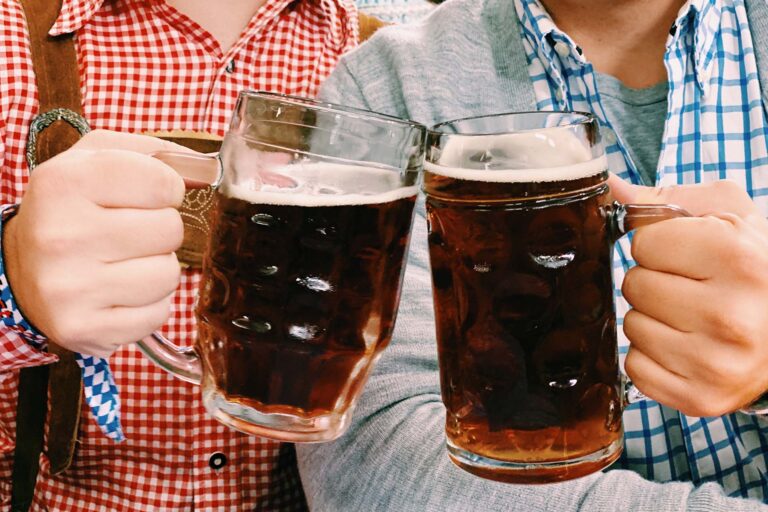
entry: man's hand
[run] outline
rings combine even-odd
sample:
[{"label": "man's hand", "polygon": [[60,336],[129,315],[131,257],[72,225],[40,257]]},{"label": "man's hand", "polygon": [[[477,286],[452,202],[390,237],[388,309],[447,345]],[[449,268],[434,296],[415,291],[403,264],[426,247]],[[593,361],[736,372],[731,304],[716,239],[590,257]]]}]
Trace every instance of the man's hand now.
[{"label": "man's hand", "polygon": [[3,239],[7,276],[16,299],[26,318],[47,336],[65,348],[90,355],[107,357],[121,345],[138,340],[161,326],[168,317],[172,294],[178,286],[180,270],[175,254],[183,239],[183,223],[176,209],[183,201],[184,181],[172,168],[147,154],[161,150],[185,150],[156,138],[94,130],[71,149],[42,164],[33,171],[18,214],[8,222]]},{"label": "man's hand", "polygon": [[653,189],[628,185],[613,175],[609,183],[614,197],[622,203],[667,203],[681,206],[697,217],[672,219],[637,229],[632,244],[632,255],[638,265],[627,273],[622,288],[624,296],[633,308],[624,318],[624,330],[631,343],[626,362],[627,374],[646,395],[691,416],[714,416],[734,411],[750,403],[768,389],[768,222],[759,212],[745,191],[733,182],[723,181],[708,184]]}]

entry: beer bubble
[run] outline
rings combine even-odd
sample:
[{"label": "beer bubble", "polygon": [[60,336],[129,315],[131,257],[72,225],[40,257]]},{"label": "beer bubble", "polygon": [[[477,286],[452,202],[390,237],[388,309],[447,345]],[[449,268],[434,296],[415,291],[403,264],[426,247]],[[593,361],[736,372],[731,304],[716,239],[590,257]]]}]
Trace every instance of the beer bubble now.
[{"label": "beer bubble", "polygon": [[532,360],[540,381],[552,389],[559,390],[574,388],[584,378],[587,372],[587,364],[585,360],[589,345],[584,333],[577,329],[556,329],[545,336],[540,342],[532,354]]},{"label": "beer bubble", "polygon": [[528,241],[527,247],[529,256],[535,263],[549,269],[560,269],[568,265],[576,259],[576,249],[579,245],[581,239],[580,224],[580,219],[563,208],[557,208],[542,212],[534,218],[529,227],[527,235]]},{"label": "beer bubble", "polygon": [[[254,171],[254,178],[236,183],[223,183],[219,190],[225,196],[240,199],[253,204],[286,205],[316,207],[384,203],[407,197],[415,196],[419,189],[414,185],[404,186],[399,170],[343,164],[301,162],[293,164],[270,168],[269,172],[262,170]],[[273,226],[277,219],[268,219],[259,213],[250,220],[261,226],[265,221]]]},{"label": "beer bubble", "polygon": [[310,290],[315,291],[324,292],[333,290],[333,287],[331,283],[319,277],[313,276],[309,276],[305,277],[301,277],[296,279],[296,283]]},{"label": "beer bubble", "polygon": [[252,216],[251,219],[252,222],[258,225],[268,227],[273,227],[277,223],[275,218],[272,215],[264,213],[257,213]]},{"label": "beer bubble", "polygon": [[481,135],[469,137],[461,137],[447,143],[442,147],[439,155],[430,155],[430,159],[438,158],[439,165],[429,162],[425,163],[425,169],[432,173],[457,179],[491,182],[534,182],[557,181],[584,178],[604,172],[607,167],[607,158],[603,155],[595,158],[590,147],[572,133],[564,131],[554,131],[546,134],[540,132]]},{"label": "beer bubble", "polygon": [[279,269],[277,266],[273,265],[266,265],[268,266],[263,266],[259,267],[257,271],[260,275],[265,276],[271,276],[277,273]]},{"label": "beer bubble", "polygon": [[492,267],[493,266],[489,263],[484,262],[480,263],[476,263],[473,267],[474,272],[482,273],[487,273],[491,271]]},{"label": "beer bubble", "polygon": [[574,252],[567,252],[567,253],[552,255],[535,255],[531,254],[531,257],[535,263],[550,269],[558,269],[564,267],[574,260],[575,256]]},{"label": "beer bubble", "polygon": [[232,324],[242,329],[252,331],[259,333],[264,333],[268,332],[273,328],[269,322],[261,320],[251,320],[248,316],[244,315],[239,317],[232,321]]},{"label": "beer bubble", "polygon": [[291,337],[301,341],[310,341],[317,338],[319,334],[321,334],[323,330],[319,326],[313,325],[293,325],[288,328],[288,333]]},{"label": "beer bubble", "polygon": [[574,387],[578,384],[578,379],[572,378],[565,378],[564,380],[560,381],[555,380],[548,383],[549,387],[562,390],[562,389],[566,389]]}]

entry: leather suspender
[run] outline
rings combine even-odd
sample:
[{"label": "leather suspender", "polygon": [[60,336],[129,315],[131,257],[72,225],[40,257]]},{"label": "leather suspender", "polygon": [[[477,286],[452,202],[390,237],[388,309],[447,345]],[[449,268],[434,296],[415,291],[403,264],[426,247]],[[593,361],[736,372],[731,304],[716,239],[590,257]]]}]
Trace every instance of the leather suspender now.
[{"label": "leather suspender", "polygon": [[[70,464],[77,436],[82,396],[80,370],[70,352],[50,342],[49,351],[59,356],[59,362],[49,366],[21,369],[19,379],[19,395],[17,409],[16,445],[12,478],[12,511],[27,511],[31,505],[39,467],[39,458],[43,448],[43,434],[46,416],[46,407],[50,382],[51,409],[57,411],[49,421],[48,452],[53,474],[65,470]],[[40,112],[44,114],[55,108],[65,108],[75,114],[82,115],[79,78],[74,43],[72,34],[55,37],[48,36],[48,32],[58,16],[62,0],[21,0],[27,21],[31,52],[39,96]],[[38,138],[36,159],[41,162],[67,149],[79,139],[80,133],[65,121],[51,119],[52,123]]]}]

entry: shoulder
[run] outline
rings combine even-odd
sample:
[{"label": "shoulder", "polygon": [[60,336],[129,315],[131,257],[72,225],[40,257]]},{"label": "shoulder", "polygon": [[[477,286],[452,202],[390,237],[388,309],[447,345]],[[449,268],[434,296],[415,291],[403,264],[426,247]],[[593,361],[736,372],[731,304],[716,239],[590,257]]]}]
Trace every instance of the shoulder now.
[{"label": "shoulder", "polygon": [[0,62],[4,72],[0,72],[0,112],[6,114],[11,103],[17,99],[34,93],[34,75],[32,67],[27,28],[23,10],[18,0],[0,0]]},{"label": "shoulder", "polygon": [[435,113],[425,111],[423,107],[430,104],[430,97],[440,96],[441,91],[450,97],[458,94],[471,80],[470,74],[476,71],[493,73],[492,46],[493,29],[489,10],[493,3],[513,4],[505,0],[451,0],[437,8],[420,22],[388,26],[380,29],[366,42],[343,58],[337,75],[346,75],[349,82],[356,84],[367,108],[427,123],[433,121]]},{"label": "shoulder", "polygon": [[18,0],[0,0],[0,37],[3,43],[7,44],[15,40],[20,43],[26,43],[26,24],[22,7]]}]

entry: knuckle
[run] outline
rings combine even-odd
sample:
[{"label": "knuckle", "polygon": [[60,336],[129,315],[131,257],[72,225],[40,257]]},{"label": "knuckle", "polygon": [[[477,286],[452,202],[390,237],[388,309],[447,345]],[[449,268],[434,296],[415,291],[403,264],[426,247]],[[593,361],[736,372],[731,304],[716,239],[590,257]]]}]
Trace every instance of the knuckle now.
[{"label": "knuckle", "polygon": [[166,260],[166,269],[165,273],[167,277],[169,293],[176,289],[178,287],[181,277],[181,268],[177,257],[175,253],[171,253]]},{"label": "knuckle", "polygon": [[744,277],[751,280],[758,273],[754,270],[766,259],[766,255],[760,250],[756,246],[751,239],[744,236],[734,237],[732,235],[730,243],[727,244],[728,250],[727,259],[730,263],[731,270],[737,276]]},{"label": "knuckle", "polygon": [[636,266],[626,272],[621,288],[622,294],[627,301],[631,304],[634,302],[633,298],[637,298],[639,270]]},{"label": "knuckle", "polygon": [[726,355],[727,356],[710,359],[702,365],[708,369],[706,378],[718,383],[718,387],[727,388],[738,387],[744,377],[745,371],[743,362],[735,357]]},{"label": "knuckle", "polygon": [[645,256],[648,252],[653,240],[649,230],[647,227],[642,227],[636,230],[632,238],[631,247],[631,254],[633,259],[640,264],[645,260]]},{"label": "knuckle", "polygon": [[108,137],[112,132],[108,130],[98,128],[90,131],[83,136],[78,142],[80,145],[87,146],[96,142],[104,139]]},{"label": "knuckle", "polygon": [[155,173],[156,178],[153,184],[153,190],[156,195],[156,198],[159,204],[175,207],[181,206],[184,198],[184,183],[182,178],[174,170],[158,161],[158,167],[163,171]]},{"label": "knuckle", "polygon": [[638,367],[637,352],[630,346],[625,359],[624,365],[625,371],[630,378],[636,386],[642,382],[642,373],[637,371]]},{"label": "knuckle", "polygon": [[[85,287],[82,279],[72,279],[67,276],[60,273],[50,271],[48,272],[43,272],[38,284],[40,291],[47,300],[49,304],[53,305],[62,303],[66,304],[67,299],[71,300],[72,297],[81,297],[85,295]],[[53,307],[53,311],[59,313],[59,315],[64,316],[64,308],[60,307],[57,308]]]},{"label": "knuckle", "polygon": [[730,200],[737,200],[739,201],[749,197],[746,192],[739,184],[732,180],[728,179],[723,179],[710,183],[713,190],[721,199]]},{"label": "knuckle", "polygon": [[148,320],[148,331],[153,331],[161,328],[165,324],[171,313],[172,303],[172,296],[167,296],[150,309],[147,320]]},{"label": "knuckle", "polygon": [[[638,314],[634,309],[630,309],[624,316],[623,326],[624,334],[633,344],[638,346],[642,344],[642,338],[641,340],[638,318]],[[631,349],[627,356],[627,360],[632,352]]]},{"label": "knuckle", "polygon": [[690,411],[684,411],[688,416],[703,417],[713,417],[728,413],[737,409],[739,405],[734,399],[724,394],[710,391],[711,392],[702,392],[691,398]]},{"label": "knuckle", "polygon": [[90,331],[77,315],[59,315],[51,327],[52,336],[54,340],[63,345],[68,346],[90,344],[94,341],[90,337]]},{"label": "knuckle", "polygon": [[69,230],[62,226],[45,223],[38,223],[33,225],[30,229],[29,237],[30,243],[42,253],[51,256],[55,256],[59,257],[64,256],[78,249],[78,242]]},{"label": "knuckle", "polygon": [[726,308],[722,307],[708,314],[708,320],[715,339],[732,344],[741,345],[751,345],[759,335],[759,330],[751,318],[734,308]]},{"label": "knuckle", "polygon": [[169,218],[168,223],[168,230],[167,234],[169,242],[174,248],[174,250],[179,248],[182,245],[184,237],[184,223],[180,213],[174,209],[168,209],[168,214]]},{"label": "knuckle", "polygon": [[43,195],[47,198],[60,198],[74,187],[76,187],[79,180],[76,159],[72,152],[66,152],[49,161],[45,162],[35,169],[30,178],[29,188],[37,195]]}]

